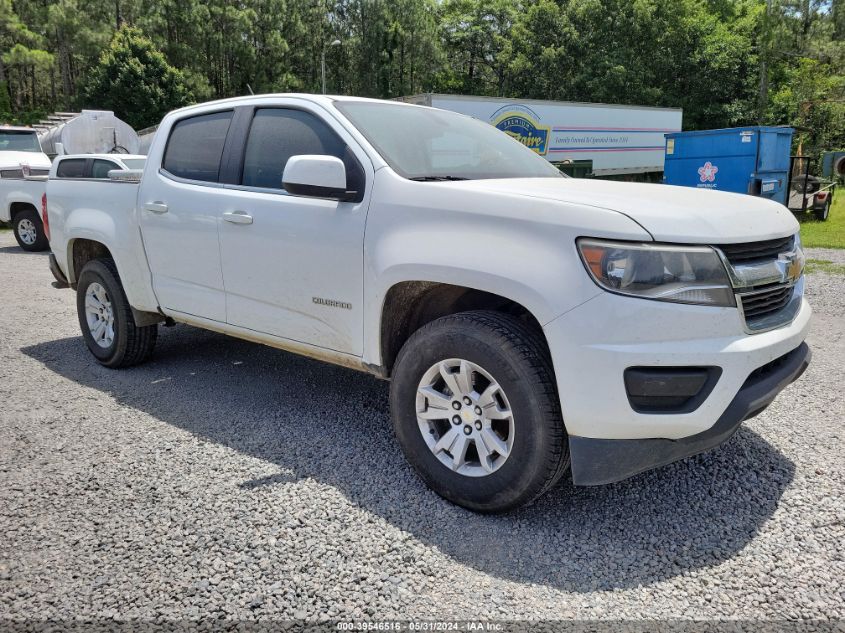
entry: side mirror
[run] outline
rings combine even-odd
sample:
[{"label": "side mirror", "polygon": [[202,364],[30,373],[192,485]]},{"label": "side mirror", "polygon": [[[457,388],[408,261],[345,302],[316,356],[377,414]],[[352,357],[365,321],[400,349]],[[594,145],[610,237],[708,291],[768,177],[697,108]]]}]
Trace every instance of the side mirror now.
[{"label": "side mirror", "polygon": [[344,163],[337,157],[321,155],[299,155],[292,157],[288,160],[283,173],[282,182],[284,189],[292,195],[333,199],[344,201],[353,199],[358,192],[347,191],[346,169]]}]

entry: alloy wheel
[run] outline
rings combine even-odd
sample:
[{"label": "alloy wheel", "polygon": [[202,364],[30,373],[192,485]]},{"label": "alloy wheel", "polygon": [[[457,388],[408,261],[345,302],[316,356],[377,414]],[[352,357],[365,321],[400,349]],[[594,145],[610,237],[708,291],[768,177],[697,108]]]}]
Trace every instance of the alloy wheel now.
[{"label": "alloy wheel", "polygon": [[114,312],[112,303],[105,289],[101,284],[94,282],[89,285],[86,291],[85,302],[86,318],[90,334],[95,342],[102,348],[109,348],[113,343],[115,335],[114,328]]},{"label": "alloy wheel", "polygon": [[492,375],[479,365],[463,359],[447,359],[433,365],[423,376],[417,389],[416,412],[419,429],[429,449],[442,464],[454,472],[471,477],[483,477],[496,472],[506,461],[513,447],[515,430],[512,410],[504,391]]},{"label": "alloy wheel", "polygon": [[22,242],[28,245],[34,245],[37,239],[37,228],[32,220],[25,218],[19,221],[17,225],[17,232]]}]

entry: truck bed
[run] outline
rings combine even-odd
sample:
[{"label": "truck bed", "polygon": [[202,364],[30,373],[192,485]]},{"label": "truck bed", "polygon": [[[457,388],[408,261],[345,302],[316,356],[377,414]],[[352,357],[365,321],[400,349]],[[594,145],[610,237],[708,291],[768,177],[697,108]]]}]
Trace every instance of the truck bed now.
[{"label": "truck bed", "polygon": [[[47,184],[47,208],[51,230],[50,245],[60,268],[71,284],[76,283],[79,271],[74,270],[73,260],[75,251],[85,247],[85,240],[111,245],[111,256],[117,265],[130,304],[139,309],[155,311],[158,305],[153,294],[147,267],[137,214],[138,182],[122,179],[94,180],[50,179]],[[75,235],[76,239],[68,239],[67,235]]]}]

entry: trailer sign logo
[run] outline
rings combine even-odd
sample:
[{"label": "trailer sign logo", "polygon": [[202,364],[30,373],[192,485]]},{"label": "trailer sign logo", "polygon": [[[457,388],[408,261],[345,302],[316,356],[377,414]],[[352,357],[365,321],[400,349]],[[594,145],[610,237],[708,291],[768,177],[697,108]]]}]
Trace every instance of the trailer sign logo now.
[{"label": "trailer sign logo", "polygon": [[548,149],[549,127],[543,127],[523,113],[515,113],[511,112],[506,114],[494,124],[495,127],[509,135],[530,149],[541,155],[546,155]]},{"label": "trailer sign logo", "polygon": [[698,168],[698,173],[700,177],[700,181],[703,183],[714,182],[715,180],[716,174],[719,170],[717,166],[713,165],[709,160],[703,166]]}]

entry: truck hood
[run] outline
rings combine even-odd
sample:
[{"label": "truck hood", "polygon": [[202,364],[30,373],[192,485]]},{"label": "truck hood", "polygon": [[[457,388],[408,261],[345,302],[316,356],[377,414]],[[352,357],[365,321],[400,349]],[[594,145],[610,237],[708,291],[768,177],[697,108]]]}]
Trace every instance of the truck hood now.
[{"label": "truck hood", "polygon": [[45,154],[37,152],[7,151],[0,151],[0,168],[6,169],[15,168],[19,168],[21,164],[26,164],[32,167],[49,169],[51,165],[51,161]]},{"label": "truck hood", "polygon": [[458,181],[441,184],[466,189],[537,198],[613,210],[634,220],[653,236],[656,241],[669,241],[685,243],[732,243],[758,241],[786,236],[799,231],[798,222],[786,207],[774,201],[752,196],[701,189],[655,184],[630,183],[592,179],[556,178],[531,178]]}]

